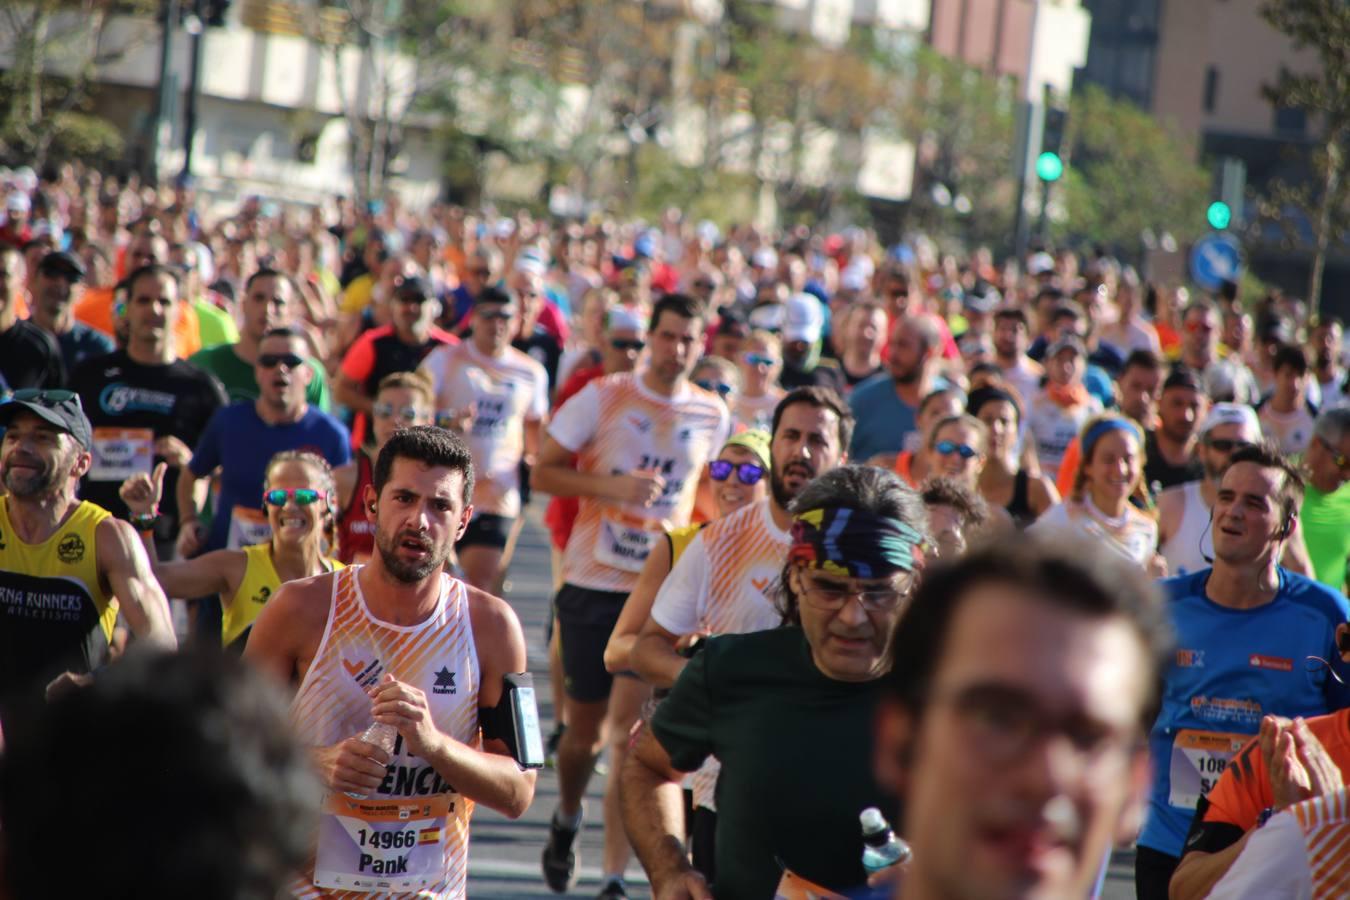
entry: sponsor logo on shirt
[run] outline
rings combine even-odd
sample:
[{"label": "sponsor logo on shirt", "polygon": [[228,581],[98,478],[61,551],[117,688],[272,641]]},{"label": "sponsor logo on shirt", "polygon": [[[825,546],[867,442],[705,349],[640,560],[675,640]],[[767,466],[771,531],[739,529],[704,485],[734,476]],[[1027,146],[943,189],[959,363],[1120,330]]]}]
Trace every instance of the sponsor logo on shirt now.
[{"label": "sponsor logo on shirt", "polygon": [[119,414],[140,411],[146,411],[167,414],[172,413],[176,400],[175,394],[115,383],[105,387],[99,397],[100,408],[107,414]]},{"label": "sponsor logo on shirt", "polygon": [[1184,668],[1200,668],[1204,667],[1205,650],[1195,650],[1181,649],[1176,652],[1176,666]]},{"label": "sponsor logo on shirt", "polygon": [[636,428],[639,432],[644,434],[650,430],[652,426],[651,421],[637,415],[629,415],[627,418],[628,422]]},{"label": "sponsor logo on shirt", "polygon": [[432,690],[434,694],[450,694],[452,695],[456,693],[455,678],[455,673],[449,671],[447,667],[443,666],[442,669],[435,674],[435,682]]},{"label": "sponsor logo on shirt", "polygon": [[343,657],[342,665],[355,681],[363,688],[372,687],[378,680],[383,671],[383,667],[380,661],[376,659],[367,664],[365,661],[350,661]]},{"label": "sponsor logo on shirt", "polygon": [[1256,668],[1268,669],[1278,671],[1288,672],[1293,670],[1293,663],[1292,659],[1279,657],[1268,656],[1260,654],[1252,654],[1249,658],[1249,665]]},{"label": "sponsor logo on shirt", "polygon": [[83,559],[85,552],[85,544],[79,535],[71,533],[64,536],[59,543],[57,549],[58,556],[64,563],[76,563]]}]

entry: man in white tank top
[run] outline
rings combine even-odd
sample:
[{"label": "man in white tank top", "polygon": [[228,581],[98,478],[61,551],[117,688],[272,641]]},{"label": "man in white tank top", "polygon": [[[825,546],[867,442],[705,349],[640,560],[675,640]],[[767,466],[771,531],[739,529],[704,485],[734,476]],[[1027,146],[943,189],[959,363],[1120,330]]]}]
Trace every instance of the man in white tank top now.
[{"label": "man in white tank top", "polygon": [[[290,888],[297,898],[379,896],[457,898],[466,896],[469,819],[478,802],[516,819],[534,798],[535,774],[519,766],[504,741],[482,735],[479,710],[493,710],[503,698],[505,676],[527,670],[526,646],[520,624],[506,602],[444,574],[445,560],[470,519],[473,473],[470,453],[461,440],[443,429],[425,426],[399,431],[382,450],[364,501],[375,528],[377,550],[368,564],[283,585],[259,616],[244,657],[297,687],[291,718],[329,792],[322,811],[315,857]],[[391,753],[369,729],[372,725],[393,728]]]},{"label": "man in white tank top", "polygon": [[[1241,446],[1262,441],[1262,431],[1255,411],[1248,405],[1224,402],[1215,404],[1201,427],[1197,455],[1203,466],[1205,478],[1170,487],[1159,494],[1157,503],[1159,551],[1166,561],[1168,576],[1186,575],[1212,566],[1213,550],[1211,527],[1211,512],[1223,474],[1228,469],[1230,455]],[[1300,532],[1297,527],[1293,539],[1286,542],[1282,560],[1283,567],[1300,574],[1307,574],[1310,570]]]}]

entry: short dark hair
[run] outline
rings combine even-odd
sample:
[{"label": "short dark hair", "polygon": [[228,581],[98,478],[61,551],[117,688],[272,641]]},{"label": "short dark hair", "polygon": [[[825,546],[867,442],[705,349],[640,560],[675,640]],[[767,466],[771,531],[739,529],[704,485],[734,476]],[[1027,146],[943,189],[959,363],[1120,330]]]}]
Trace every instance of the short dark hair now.
[{"label": "short dark hair", "polygon": [[1133,368],[1140,368],[1152,372],[1161,372],[1163,368],[1163,362],[1152,350],[1140,348],[1132,351],[1127,357],[1121,370],[1122,374]]},{"label": "short dark hair", "polygon": [[1019,323],[1025,328],[1029,328],[1029,320],[1024,310],[1019,307],[1010,308],[1006,307],[996,311],[994,315],[994,319],[996,323],[1002,321],[1013,321]]},{"label": "short dark hair", "polygon": [[1309,369],[1308,359],[1303,349],[1295,344],[1286,343],[1279,346],[1273,357],[1272,371],[1277,372],[1282,368],[1288,367],[1293,369],[1296,375],[1305,375]]},{"label": "short dark hair", "polygon": [[508,305],[513,304],[516,299],[513,293],[504,287],[489,285],[482,290],[474,300],[474,308],[485,304]]},{"label": "short dark hair", "polygon": [[126,276],[118,287],[125,291],[128,303],[132,297],[135,284],[144,277],[167,277],[174,283],[176,290],[181,290],[180,273],[176,268],[166,264],[158,263],[151,263],[136,268]]},{"label": "short dark hair", "polygon": [[1033,302],[1034,306],[1039,307],[1042,301],[1046,299],[1051,299],[1058,305],[1063,303],[1066,299],[1065,292],[1058,287],[1051,285],[1040,288]]},{"label": "short dark hair", "polygon": [[[82,864],[99,877],[99,896],[165,899],[188,896],[219,900],[275,896],[308,853],[323,791],[311,773],[307,753],[290,728],[286,700],[262,674],[230,654],[197,652],[167,653],[134,646],[124,658],[108,666],[89,687],[75,690],[33,710],[23,727],[9,729],[10,743],[0,764],[0,842],[4,847],[6,887],[14,900],[50,896],[52,871],[67,864],[69,849],[51,836],[70,830],[69,809],[80,809],[91,821],[120,823],[81,847]],[[115,774],[92,792],[84,781],[69,774],[87,768],[91,751]],[[145,846],[163,854],[147,867],[140,856]]]},{"label": "short dark hair", "polygon": [[295,295],[299,293],[296,285],[289,274],[275,268],[265,266],[258,269],[245,281],[243,292],[247,293],[257,281],[266,278],[276,278],[288,284]]},{"label": "short dark hair", "polygon": [[397,430],[380,451],[373,470],[372,482],[378,498],[389,479],[395,460],[399,458],[411,459],[431,467],[445,467],[460,472],[463,477],[463,501],[466,505],[471,502],[475,477],[471,453],[462,439],[452,432],[443,428],[427,425]]},{"label": "short dark hair", "polygon": [[661,298],[654,306],[651,314],[649,331],[656,332],[663,313],[670,312],[684,319],[696,319],[703,322],[704,314],[702,306],[695,300],[687,295],[679,293],[671,293]]},{"label": "short dark hair", "polygon": [[[989,520],[991,514],[988,504],[982,496],[962,482],[950,477],[931,477],[924,482],[919,489],[920,496],[926,508],[937,506],[950,506],[955,510],[967,527],[978,529],[984,526]],[[964,417],[954,417],[943,422],[962,421]]]},{"label": "short dark hair", "polygon": [[296,326],[283,325],[268,329],[261,337],[259,343],[270,338],[276,338],[297,339],[302,341],[306,340],[305,334]]},{"label": "short dark hair", "polygon": [[798,404],[805,404],[813,407],[826,409],[835,413],[838,419],[838,433],[841,449],[846,452],[850,445],[855,426],[855,420],[850,407],[834,389],[817,385],[810,385],[795,388],[783,397],[775,408],[771,424],[771,437],[776,434],[784,411],[791,406]]},{"label": "short dark hair", "polygon": [[[911,526],[926,540],[928,527],[926,511],[920,496],[893,472],[876,466],[846,465],[825,472],[807,485],[790,503],[789,512],[794,515],[815,509],[847,508],[865,511],[873,515],[895,518]],[[784,625],[800,625],[799,600],[792,590],[789,575],[793,563],[785,562],[776,591],[776,603]]]},{"label": "short dark hair", "polygon": [[1081,311],[1076,307],[1066,304],[1059,304],[1052,310],[1050,318],[1051,323],[1058,322],[1064,320],[1078,321],[1083,318]]},{"label": "short dark hair", "polygon": [[1277,445],[1267,439],[1253,444],[1244,445],[1229,456],[1229,470],[1235,464],[1244,462],[1251,463],[1263,468],[1276,469],[1283,473],[1282,482],[1278,493],[1282,516],[1286,523],[1297,515],[1303,500],[1305,485],[1301,472],[1286,455],[1281,452]]},{"label": "short dark hair", "polygon": [[1146,734],[1160,707],[1163,686],[1162,677],[1174,649],[1172,625],[1160,593],[1141,567],[1089,541],[1061,534],[1052,538],[1023,531],[1015,541],[1004,539],[982,543],[951,564],[938,564],[926,571],[915,595],[896,628],[891,649],[892,665],[886,681],[890,695],[917,717],[921,717],[957,611],[977,587],[992,586],[1025,592],[1064,612],[1099,619],[1122,617],[1131,625],[1150,665],[1149,693],[1141,710],[1140,727]]}]

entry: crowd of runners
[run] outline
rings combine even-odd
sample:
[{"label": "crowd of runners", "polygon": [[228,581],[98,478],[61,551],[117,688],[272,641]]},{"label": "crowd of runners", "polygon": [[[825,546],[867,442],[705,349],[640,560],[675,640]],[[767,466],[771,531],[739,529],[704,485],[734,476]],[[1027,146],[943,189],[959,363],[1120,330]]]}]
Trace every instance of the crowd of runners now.
[{"label": "crowd of runners", "polygon": [[[985,248],[950,254],[919,235],[888,246],[866,229],[722,227],[669,210],[659,221],[557,220],[387,200],[303,208],[255,197],[222,208],[184,179],[161,189],[71,167],[0,171],[0,726],[0,896],[214,897],[465,896],[474,806],[522,816],[546,765],[558,781],[540,876],[558,894],[575,888],[582,821],[603,822],[600,898],[623,898],[638,864],[657,898],[896,896],[905,900],[1096,896],[1113,849],[1134,846],[1138,900],[1350,897],[1350,686],[1350,403],[1342,322],[1293,298],[1152,282],[1104,252],[1042,249],[1000,262]],[[547,634],[526,634],[503,589],[528,520],[547,529],[555,578]],[[913,853],[905,863],[870,872],[859,815],[878,808]],[[528,643],[547,646],[551,683],[530,682]],[[92,845],[81,872],[70,871],[72,841]],[[583,804],[592,778],[605,778],[602,805]],[[535,694],[552,696],[553,721],[539,722]]]}]

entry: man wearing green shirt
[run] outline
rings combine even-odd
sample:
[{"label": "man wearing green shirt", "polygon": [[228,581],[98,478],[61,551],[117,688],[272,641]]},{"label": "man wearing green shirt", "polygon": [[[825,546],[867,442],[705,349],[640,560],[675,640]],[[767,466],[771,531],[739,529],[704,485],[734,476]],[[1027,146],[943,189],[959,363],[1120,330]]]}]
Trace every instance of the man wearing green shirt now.
[{"label": "man wearing green shirt", "polygon": [[[296,325],[298,297],[291,279],[280,271],[264,268],[257,271],[246,282],[241,308],[242,330],[236,342],[203,349],[191,358],[191,362],[215,375],[224,386],[232,403],[244,400],[254,401],[260,396],[253,370],[259,344],[264,334],[273,329]],[[312,357],[306,363],[314,372],[306,392],[307,402],[325,412],[331,412],[331,398],[324,369],[320,362]]]},{"label": "man wearing green shirt", "polygon": [[896,802],[879,787],[872,773],[872,728],[890,658],[891,635],[917,578],[927,521],[921,499],[893,473],[876,467],[848,466],[825,473],[805,488],[789,507],[794,520],[779,602],[785,625],[768,631],[713,637],[683,670],[625,762],[622,775],[623,814],[629,837],[651,880],[654,896],[713,896],[684,853],[680,778],[714,754],[722,766],[717,788],[716,895],[720,899],[773,897],[776,891],[846,892],[865,884],[859,814],[868,807],[893,809]]},{"label": "man wearing green shirt", "polygon": [[1299,517],[1307,550],[1318,581],[1343,593],[1347,586],[1347,561],[1350,557],[1350,487],[1345,486],[1350,477],[1350,408],[1342,407],[1325,411],[1316,421],[1312,439],[1304,455],[1304,464],[1309,476]]}]

